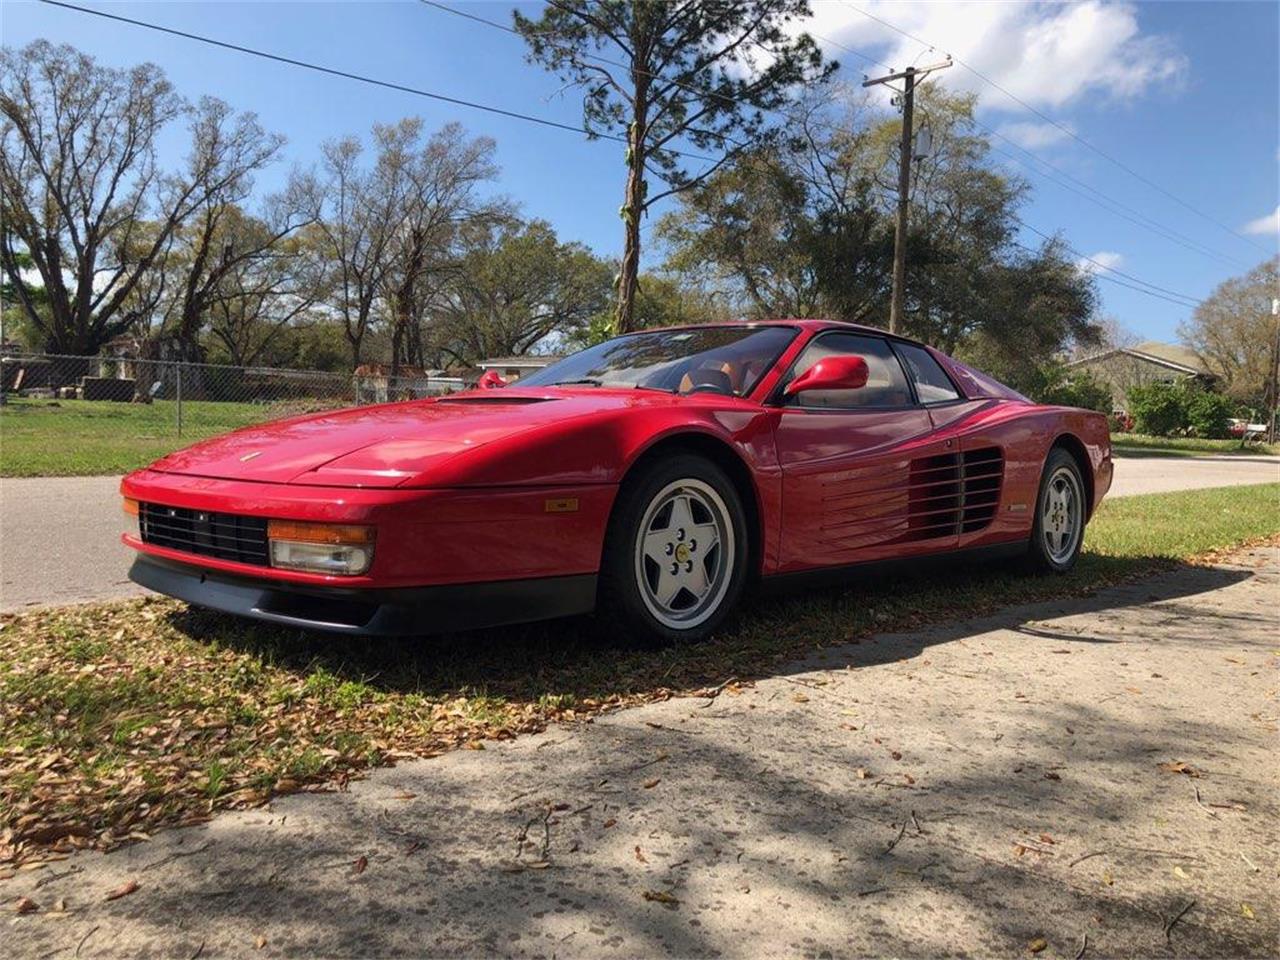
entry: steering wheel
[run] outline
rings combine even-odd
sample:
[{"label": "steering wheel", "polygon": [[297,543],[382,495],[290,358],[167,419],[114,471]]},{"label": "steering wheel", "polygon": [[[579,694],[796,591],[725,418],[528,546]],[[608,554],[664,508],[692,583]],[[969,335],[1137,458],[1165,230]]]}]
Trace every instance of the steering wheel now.
[{"label": "steering wheel", "polygon": [[733,392],[731,388],[726,388],[720,384],[705,382],[693,384],[686,394],[702,393],[706,392],[720,395],[733,396]]}]

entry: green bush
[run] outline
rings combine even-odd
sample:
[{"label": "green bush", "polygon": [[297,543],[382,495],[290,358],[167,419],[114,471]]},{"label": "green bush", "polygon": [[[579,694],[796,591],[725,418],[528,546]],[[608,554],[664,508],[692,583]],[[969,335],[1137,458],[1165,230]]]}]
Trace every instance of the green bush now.
[{"label": "green bush", "polygon": [[1015,389],[1021,389],[1038,402],[1048,404],[1076,407],[1109,414],[1114,410],[1113,398],[1109,387],[1086,372],[1069,372],[1061,363],[1051,362],[1036,369],[1030,382],[1025,382]]},{"label": "green bush", "polygon": [[1194,390],[1189,392],[1186,404],[1186,418],[1189,426],[1197,437],[1211,439],[1228,438],[1229,420],[1235,411],[1235,404],[1224,395],[1203,390]]},{"label": "green bush", "polygon": [[1173,382],[1153,382],[1131,388],[1128,392],[1129,412],[1134,418],[1136,431],[1143,434],[1165,437],[1171,436],[1186,429],[1188,425],[1188,393],[1181,384]]}]

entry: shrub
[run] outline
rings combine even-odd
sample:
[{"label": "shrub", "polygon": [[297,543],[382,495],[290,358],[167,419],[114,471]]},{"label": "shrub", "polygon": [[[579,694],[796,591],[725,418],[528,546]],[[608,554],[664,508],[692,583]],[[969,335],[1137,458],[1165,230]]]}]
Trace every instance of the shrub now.
[{"label": "shrub", "polygon": [[1182,385],[1174,382],[1153,382],[1131,388],[1128,392],[1129,413],[1133,416],[1137,432],[1154,436],[1168,437],[1188,427],[1188,393]]},{"label": "shrub", "polygon": [[1197,437],[1205,438],[1227,438],[1229,434],[1229,421],[1235,409],[1234,403],[1224,395],[1203,390],[1190,391],[1186,404],[1186,421]]},{"label": "shrub", "polygon": [[1113,398],[1109,387],[1085,371],[1071,374],[1059,364],[1053,363],[1039,369],[1038,374],[1039,383],[1027,385],[1029,395],[1041,403],[1084,408],[1109,415],[1113,410]]}]

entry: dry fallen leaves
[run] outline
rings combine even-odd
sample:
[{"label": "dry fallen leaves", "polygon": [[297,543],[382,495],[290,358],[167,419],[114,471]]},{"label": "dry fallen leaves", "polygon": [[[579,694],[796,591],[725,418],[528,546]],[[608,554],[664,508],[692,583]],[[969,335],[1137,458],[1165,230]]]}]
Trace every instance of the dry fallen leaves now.
[{"label": "dry fallen leaves", "polygon": [[129,895],[135,892],[139,889],[139,884],[134,878],[124,882],[106,894],[104,898],[105,901],[112,901]]},{"label": "dry fallen leaves", "polygon": [[1048,945],[1047,941],[1043,938],[1036,938],[1028,943],[1028,951],[1034,954],[1039,953],[1046,949]]},{"label": "dry fallen leaves", "polygon": [[1188,763],[1180,761],[1170,761],[1159,764],[1159,768],[1166,772],[1177,774],[1183,774],[1193,778],[1197,778],[1201,777],[1200,772]]},{"label": "dry fallen leaves", "polygon": [[646,901],[656,902],[668,905],[678,905],[680,901],[674,896],[666,891],[652,890],[645,890],[642,895]]},{"label": "dry fallen leaves", "polygon": [[352,872],[355,874],[361,874],[368,868],[368,860],[367,856],[362,855],[352,862]]},{"label": "dry fallen leaves", "polygon": [[25,896],[19,898],[16,902],[15,907],[17,914],[25,914],[37,912],[40,909],[38,904],[33,900]]},{"label": "dry fallen leaves", "polygon": [[661,782],[661,778],[654,778],[647,781],[643,784],[643,789],[651,789],[656,786]]}]

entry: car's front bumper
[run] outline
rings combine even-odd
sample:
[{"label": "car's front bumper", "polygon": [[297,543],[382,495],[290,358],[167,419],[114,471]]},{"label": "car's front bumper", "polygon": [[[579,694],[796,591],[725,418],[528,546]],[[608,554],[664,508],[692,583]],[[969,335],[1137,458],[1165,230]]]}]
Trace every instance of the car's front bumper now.
[{"label": "car's front bumper", "polygon": [[595,606],[597,576],[593,574],[419,587],[387,588],[345,588],[300,584],[274,579],[243,577],[199,565],[198,558],[189,564],[143,553],[137,556],[129,572],[130,579],[146,588],[202,607],[286,626],[361,636],[399,636],[436,634],[589,613]]}]

